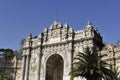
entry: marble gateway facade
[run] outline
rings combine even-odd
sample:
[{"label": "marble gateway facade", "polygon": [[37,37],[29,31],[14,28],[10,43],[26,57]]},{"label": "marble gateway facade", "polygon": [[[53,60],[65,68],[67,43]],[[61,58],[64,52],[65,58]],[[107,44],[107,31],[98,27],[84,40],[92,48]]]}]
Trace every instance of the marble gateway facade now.
[{"label": "marble gateway facade", "polygon": [[72,66],[72,62],[73,62],[72,58],[75,57],[78,52],[83,52],[83,50],[87,47],[91,47],[89,48],[96,47],[100,50],[101,54],[107,54],[107,57],[103,59],[105,60],[111,64],[111,65],[109,68],[116,70],[114,69],[118,69],[118,71],[120,71],[119,67],[120,63],[120,57],[119,59],[120,53],[120,45],[118,44],[112,45],[104,44],[101,36],[97,29],[93,27],[91,22],[89,21],[86,26],[83,30],[76,31],[74,30],[66,23],[63,25],[62,24],[55,21],[50,27],[49,29],[47,28],[44,29],[43,33],[40,33],[38,36],[34,37],[33,38],[31,33],[27,38],[22,41],[23,45],[22,46],[22,66],[18,68],[16,75],[16,80],[70,80],[70,76],[69,73],[71,70]]}]

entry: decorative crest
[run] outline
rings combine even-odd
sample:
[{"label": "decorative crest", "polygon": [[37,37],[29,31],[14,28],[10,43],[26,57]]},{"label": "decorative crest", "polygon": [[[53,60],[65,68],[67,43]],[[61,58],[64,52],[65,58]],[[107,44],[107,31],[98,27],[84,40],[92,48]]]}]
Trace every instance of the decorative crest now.
[{"label": "decorative crest", "polygon": [[54,22],[50,27],[50,29],[55,29],[62,28],[62,24],[57,22],[58,21],[54,21]]}]

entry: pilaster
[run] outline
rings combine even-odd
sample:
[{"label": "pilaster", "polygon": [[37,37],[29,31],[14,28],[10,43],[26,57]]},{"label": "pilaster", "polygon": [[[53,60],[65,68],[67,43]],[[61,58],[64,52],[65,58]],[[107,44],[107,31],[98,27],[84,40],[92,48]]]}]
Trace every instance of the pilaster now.
[{"label": "pilaster", "polygon": [[42,56],[42,47],[40,47],[39,49],[38,47],[38,51],[39,55],[38,53],[39,57],[38,61],[37,74],[37,80],[40,80],[41,66],[41,62]]},{"label": "pilaster", "polygon": [[26,62],[26,57],[27,56],[23,55],[23,59],[22,68],[22,73],[21,80],[24,80],[25,74],[25,70],[26,64],[25,66]]},{"label": "pilaster", "polygon": [[25,73],[26,71],[25,76],[25,80],[29,80],[29,69],[30,59],[30,55],[27,55],[26,58],[26,68]]}]

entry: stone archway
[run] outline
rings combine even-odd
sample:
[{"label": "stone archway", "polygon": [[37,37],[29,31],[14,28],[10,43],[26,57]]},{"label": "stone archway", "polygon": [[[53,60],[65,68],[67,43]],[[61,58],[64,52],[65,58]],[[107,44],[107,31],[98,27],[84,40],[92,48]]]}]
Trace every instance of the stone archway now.
[{"label": "stone archway", "polygon": [[45,80],[63,80],[63,71],[64,67],[63,69],[64,63],[63,59],[60,55],[56,54],[52,54],[54,55],[51,55],[48,59],[46,63],[46,75]]}]

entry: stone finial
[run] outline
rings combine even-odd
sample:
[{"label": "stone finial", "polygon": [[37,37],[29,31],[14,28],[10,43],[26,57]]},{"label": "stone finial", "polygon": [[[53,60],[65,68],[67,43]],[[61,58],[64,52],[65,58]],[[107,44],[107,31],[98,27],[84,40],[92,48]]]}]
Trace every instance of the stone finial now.
[{"label": "stone finial", "polygon": [[50,29],[54,29],[53,28],[52,24],[49,29],[52,30]]},{"label": "stone finial", "polygon": [[96,26],[95,30],[98,31],[98,28]]},{"label": "stone finial", "polygon": [[39,33],[38,38],[41,38],[43,36],[40,34]]},{"label": "stone finial", "polygon": [[45,28],[44,31],[44,33],[47,33],[48,32],[48,28]]},{"label": "stone finial", "polygon": [[88,25],[92,25],[92,22],[89,20],[87,24]]},{"label": "stone finial", "polygon": [[89,20],[86,27],[87,29],[92,28],[92,22]]},{"label": "stone finial", "polygon": [[95,30],[98,34],[99,33],[98,28],[95,28]]},{"label": "stone finial", "polygon": [[62,28],[62,24],[60,23],[58,23],[58,28]]},{"label": "stone finial", "polygon": [[31,39],[32,38],[32,34],[31,32],[28,36],[28,39]]},{"label": "stone finial", "polygon": [[54,21],[53,25],[56,26],[60,23],[56,22],[58,21]]},{"label": "stone finial", "polygon": [[69,30],[69,33],[72,33],[73,31],[73,29],[71,27]]},{"label": "stone finial", "polygon": [[64,25],[64,29],[69,29],[69,26],[66,22]]}]

